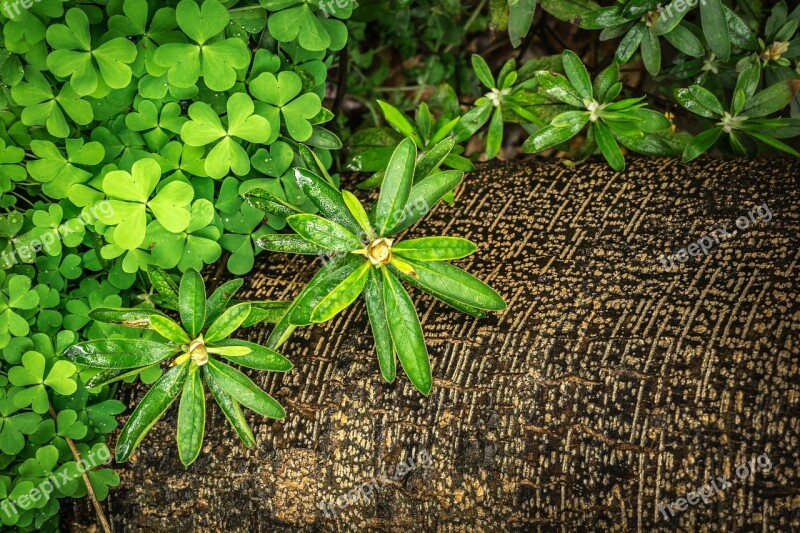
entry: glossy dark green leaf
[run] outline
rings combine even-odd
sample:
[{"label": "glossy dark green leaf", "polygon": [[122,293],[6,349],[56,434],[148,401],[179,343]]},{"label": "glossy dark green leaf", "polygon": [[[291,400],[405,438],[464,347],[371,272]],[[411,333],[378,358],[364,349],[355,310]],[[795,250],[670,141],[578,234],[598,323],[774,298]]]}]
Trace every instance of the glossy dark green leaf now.
[{"label": "glossy dark green leaf", "polygon": [[489,125],[486,141],[486,145],[485,154],[487,159],[494,159],[498,154],[502,146],[504,127],[502,107],[498,106],[495,110]]},{"label": "glossy dark green leaf", "polygon": [[186,332],[173,320],[165,316],[153,316],[151,319],[151,325],[154,330],[167,340],[179,344],[188,344],[190,340]]},{"label": "glossy dark green leaf", "polygon": [[201,332],[205,322],[206,312],[206,295],[204,282],[199,272],[194,269],[189,269],[182,277],[180,282],[178,308],[182,324],[191,338],[196,338]]},{"label": "glossy dark green leaf", "polygon": [[[328,294],[346,278],[365,262],[365,258],[349,255],[342,257],[338,257],[325,264],[298,296],[293,304],[288,318],[290,323],[296,325],[308,325],[312,323],[311,317],[316,307],[322,300]],[[274,349],[275,345],[268,342],[268,346]]]},{"label": "glossy dark green leaf", "polygon": [[382,237],[393,224],[394,220],[401,216],[406,205],[413,182],[414,171],[416,159],[416,147],[411,139],[407,138],[400,142],[394,152],[387,167],[378,199],[374,205],[371,213],[376,233]]},{"label": "glossy dark green leaf", "polygon": [[176,437],[180,459],[183,465],[189,467],[197,458],[201,450],[205,430],[206,412],[206,406],[204,389],[199,370],[196,366],[191,370],[183,388],[179,406]]},{"label": "glossy dark green leaf", "polygon": [[[435,296],[444,295],[451,299],[471,307],[485,310],[500,311],[506,309],[506,304],[501,296],[479,279],[459,268],[446,262],[432,261],[418,261],[410,259],[406,261],[415,269],[417,275],[414,279],[415,283]],[[402,279],[410,281],[411,276],[402,275]]]},{"label": "glossy dark green leaf", "polygon": [[700,5],[700,11],[701,25],[705,36],[710,48],[721,61],[725,62],[729,60],[731,53],[731,38],[722,0],[704,0]]},{"label": "glossy dark green leaf", "polygon": [[527,139],[523,145],[523,151],[527,153],[533,153],[540,152],[548,148],[558,145],[571,139],[579,132],[589,120],[588,115],[583,115],[585,119],[579,122],[575,122],[569,127],[558,128],[551,126],[547,126],[536,132]]},{"label": "glossy dark green leaf", "polygon": [[128,327],[146,329],[150,328],[150,318],[153,316],[164,316],[159,311],[143,308],[113,308],[99,307],[91,310],[88,314],[89,317],[100,322],[122,325]]},{"label": "glossy dark green leaf", "polygon": [[427,237],[415,239],[405,240],[393,245],[392,252],[397,254],[405,258],[423,261],[445,261],[458,259],[469,256],[478,249],[476,245],[465,238],[437,236],[438,237]]},{"label": "glossy dark green leaf", "polygon": [[[584,29],[600,29],[617,26],[623,24],[629,20],[622,15],[622,6],[616,4],[615,6],[605,7],[593,10],[587,13],[583,13],[573,21]],[[543,3],[543,7],[546,9],[548,8]],[[560,0],[554,0],[556,3]]]},{"label": "glossy dark green leaf", "polygon": [[555,72],[542,71],[536,73],[536,78],[545,94],[557,100],[565,103],[574,107],[582,108],[584,105],[580,95],[565,77]]},{"label": "glossy dark green leaf", "polygon": [[495,81],[490,69],[484,59],[479,54],[472,54],[471,59],[473,69],[480,82],[488,89],[492,89],[496,88]]},{"label": "glossy dark green leaf", "polygon": [[700,155],[704,153],[716,143],[722,132],[721,128],[715,127],[698,134],[686,147],[683,154],[683,162],[689,162],[696,158]]},{"label": "glossy dark green leaf", "polygon": [[342,194],[344,201],[354,219],[358,222],[360,228],[363,232],[362,236],[372,236],[373,230],[371,226],[368,214],[359,200],[353,194],[348,191],[343,191]]},{"label": "glossy dark green leaf", "polygon": [[261,189],[252,189],[242,196],[249,205],[266,213],[284,218],[300,212],[296,207],[279,198],[268,191]]},{"label": "glossy dark green leaf", "polygon": [[615,139],[606,125],[599,121],[594,124],[595,139],[601,152],[612,168],[619,172],[624,171],[625,165],[624,157]]},{"label": "glossy dark green leaf", "polygon": [[413,384],[422,394],[427,396],[430,392],[432,385],[432,379],[429,359],[421,326],[413,304],[408,294],[397,279],[385,269],[382,269],[383,277],[383,298],[389,330],[399,360],[403,369]]},{"label": "glossy dark green leaf", "polygon": [[67,348],[63,355],[78,364],[92,367],[114,369],[129,369],[152,365],[160,362],[179,351],[180,347],[177,345],[147,340],[135,339],[99,339],[75,344]]},{"label": "glossy dark green leaf", "polygon": [[587,70],[578,56],[573,52],[569,50],[565,50],[562,55],[564,69],[568,79],[572,86],[582,99],[592,99],[594,95],[591,80]]},{"label": "glossy dark green leaf", "polygon": [[616,62],[612,62],[612,64],[601,72],[595,79],[593,85],[593,91],[596,99],[600,102],[607,102],[607,96],[614,85],[618,83],[619,77],[619,66]]},{"label": "glossy dark green leaf", "polygon": [[780,141],[768,135],[752,131],[747,131],[747,134],[751,136],[770,147],[795,157],[800,157],[800,152]]},{"label": "glossy dark green leaf", "polygon": [[116,448],[116,461],[120,463],[126,462],[141,441],[166,411],[180,393],[187,378],[190,364],[186,363],[172,368],[157,381],[145,395],[128,420],[119,437]]},{"label": "glossy dark green leaf", "polygon": [[386,232],[387,236],[395,235],[412,226],[428,213],[445,195],[451,191],[463,180],[464,172],[456,170],[438,172],[428,176],[412,187],[407,201],[406,208],[403,212],[403,216],[396,219]]},{"label": "glossy dark green leaf", "polygon": [[206,324],[213,322],[222,313],[238,290],[242,287],[244,280],[240,279],[234,279],[221,284],[209,297],[206,306]]},{"label": "glossy dark green leaf", "polygon": [[296,234],[267,234],[260,237],[256,240],[256,245],[266,250],[277,252],[290,253],[308,255],[324,255],[332,251],[328,249],[311,242]]},{"label": "glossy dark green leaf", "polygon": [[[665,39],[677,49],[686,54],[693,57],[703,57],[705,54],[705,49],[701,40],[697,37],[684,25],[678,25],[672,30],[664,35]],[[657,35],[654,31],[652,34]]]},{"label": "glossy dark green leaf", "polygon": [[311,321],[314,323],[322,323],[331,319],[351,304],[361,294],[369,274],[370,269],[374,268],[368,261],[364,261],[364,263],[354,271],[346,278],[329,292],[314,308],[311,315]]},{"label": "glossy dark green leaf", "polygon": [[447,157],[451,152],[455,145],[455,141],[452,137],[448,137],[437,144],[425,153],[416,163],[414,178],[414,183],[418,182],[429,175],[441,166]]},{"label": "glossy dark green leaf", "polygon": [[381,274],[377,268],[370,271],[363,293],[377,354],[381,374],[387,382],[392,383],[396,377],[396,356],[389,329],[383,297],[383,283]]},{"label": "glossy dark green leaf", "polygon": [[344,202],[341,192],[332,186],[324,179],[312,171],[298,167],[295,171],[295,180],[306,196],[317,208],[321,215],[355,233],[359,232],[360,228],[356,220],[351,215]]},{"label": "glossy dark green leaf", "polygon": [[273,350],[261,345],[247,341],[236,339],[227,339],[216,343],[209,349],[209,353],[214,353],[214,348],[219,347],[242,347],[251,349],[249,354],[238,356],[222,356],[231,362],[252,369],[279,372],[286,372],[292,369],[293,365],[287,358]]},{"label": "glossy dark green leaf", "polygon": [[709,118],[716,118],[722,115],[723,111],[722,105],[713,93],[704,88],[697,85],[694,85],[688,88],[680,88],[675,90],[674,94],[676,99],[683,107],[696,114]]},{"label": "glossy dark green leaf", "polygon": [[518,0],[509,4],[509,15],[508,30],[511,43],[514,48],[519,47],[523,39],[528,33],[532,24],[537,4],[537,0]]},{"label": "glossy dark green leaf", "polygon": [[223,413],[246,447],[251,448],[256,446],[256,441],[238,402],[233,399],[228,393],[224,391],[220,384],[208,370],[208,365],[205,365],[202,370],[205,382]]},{"label": "glossy dark green leaf", "polygon": [[283,419],[286,413],[280,404],[255,384],[243,373],[223,363],[212,359],[207,363],[208,370],[224,391],[229,394],[232,398],[246,407],[266,417],[277,419]]},{"label": "glossy dark green leaf", "polygon": [[304,239],[325,250],[339,252],[348,252],[365,247],[362,241],[350,230],[335,222],[316,215],[306,214],[298,214],[287,218],[287,223]]},{"label": "glossy dark green leaf", "polygon": [[490,102],[479,106],[474,107],[461,116],[460,120],[454,130],[454,138],[457,143],[467,140],[479,130],[487,121],[494,107]]},{"label": "glossy dark green leaf", "polygon": [[781,110],[787,106],[798,92],[800,88],[800,80],[789,80],[778,82],[763,90],[757,93],[751,98],[746,101],[742,113],[748,117],[755,118],[769,115]]},{"label": "glossy dark green leaf", "polygon": [[403,135],[407,137],[414,138],[422,145],[422,141],[414,124],[398,109],[385,101],[379,100],[377,101],[383,112],[385,119],[389,124]]},{"label": "glossy dark green leaf", "polygon": [[641,43],[641,51],[642,59],[647,71],[653,76],[659,75],[661,68],[661,50],[659,38],[650,29],[646,29],[644,32]]},{"label": "glossy dark green leaf", "polygon": [[205,342],[208,344],[213,344],[226,338],[235,331],[240,328],[251,312],[251,308],[250,303],[244,302],[232,306],[225,310],[209,327],[205,334]]},{"label": "glossy dark green leaf", "polygon": [[103,369],[101,370],[86,381],[86,388],[91,388],[98,387],[112,383],[134,375],[145,369],[144,366],[132,369]]},{"label": "glossy dark green leaf", "polygon": [[177,285],[166,271],[154,265],[149,265],[147,271],[151,284],[163,299],[163,303],[166,308],[178,310],[178,294],[179,290]]}]

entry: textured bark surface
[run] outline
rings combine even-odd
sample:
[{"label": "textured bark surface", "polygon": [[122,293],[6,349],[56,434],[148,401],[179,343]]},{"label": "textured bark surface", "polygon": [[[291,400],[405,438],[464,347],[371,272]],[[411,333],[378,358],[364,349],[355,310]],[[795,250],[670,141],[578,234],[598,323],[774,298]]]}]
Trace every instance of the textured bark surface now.
[{"label": "textured bark surface", "polygon": [[[122,483],[104,506],[118,531],[460,530],[481,531],[618,530],[785,531],[800,528],[800,276],[800,164],[794,161],[705,161],[685,166],[669,160],[633,160],[624,174],[613,173],[604,163],[569,169],[555,162],[495,165],[472,174],[458,190],[455,206],[441,205],[408,236],[439,234],[468,237],[480,245],[480,252],[460,265],[486,280],[507,298],[509,311],[482,320],[464,316],[412,289],[427,337],[436,384],[425,400],[401,374],[393,385],[381,381],[362,301],[328,324],[300,330],[281,350],[297,365],[288,375],[248,372],[287,407],[288,417],[279,423],[248,414],[261,446],[245,451],[215,405],[211,408],[203,455],[188,472],[180,464],[174,442],[175,408],[153,431],[128,465],[120,467]],[[321,264],[317,260],[266,253],[248,280],[249,296],[260,299],[291,299]],[[732,233],[727,240],[667,271],[657,257],[678,251],[722,226]],[[665,519],[658,506],[669,504],[722,475],[732,484],[720,492]],[[78,502],[65,512],[65,526],[80,530],[96,522],[87,502]],[[735,219],[765,202],[773,216],[767,223],[758,217],[744,230],[736,229]],[[423,458],[430,453],[430,464],[399,476],[393,470],[402,459]],[[383,473],[369,500],[347,501],[349,493]],[[741,480],[735,468],[763,454],[767,459]],[[270,327],[253,330],[251,340],[265,340]]]}]

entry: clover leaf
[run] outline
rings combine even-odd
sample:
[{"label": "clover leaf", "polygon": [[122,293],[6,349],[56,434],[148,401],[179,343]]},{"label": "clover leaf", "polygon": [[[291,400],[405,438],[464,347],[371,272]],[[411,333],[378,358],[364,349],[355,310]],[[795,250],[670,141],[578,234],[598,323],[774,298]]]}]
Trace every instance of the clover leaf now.
[{"label": "clover leaf", "polygon": [[45,125],[49,133],[56,137],[66,138],[71,133],[67,117],[74,123],[78,125],[87,125],[92,121],[94,114],[90,103],[79,97],[70,84],[63,85],[58,95],[54,95],[51,85],[40,72],[28,66],[25,77],[26,81],[12,87],[11,92],[12,97],[17,104],[24,107],[21,117],[23,124],[30,126],[39,125]]},{"label": "clover leaf", "polygon": [[155,51],[154,59],[157,64],[168,69],[167,78],[170,84],[180,88],[192,87],[201,76],[206,86],[213,91],[227,91],[236,83],[236,69],[246,68],[250,62],[250,53],[243,41],[237,38],[230,38],[222,40],[212,40],[218,35],[223,32],[230,20],[228,10],[216,0],[205,0],[200,7],[194,0],[181,0],[176,7],[176,19],[179,26],[196,44],[186,43],[165,43]]},{"label": "clover leaf", "polygon": [[265,235],[258,240],[258,245],[268,250],[292,253],[322,255],[331,258],[298,296],[274,330],[268,342],[270,346],[278,346],[294,327],[328,321],[363,295],[372,329],[381,373],[391,383],[396,377],[396,357],[416,388],[426,396],[431,390],[432,380],[427,350],[419,320],[410,297],[401,284],[402,280],[433,295],[453,307],[474,316],[485,316],[487,311],[501,311],[507,306],[502,298],[485,283],[447,262],[471,255],[478,248],[466,239],[450,237],[430,237],[400,241],[395,236],[422,218],[438,201],[461,181],[463,172],[448,171],[431,174],[415,184],[416,150],[413,140],[407,137],[397,146],[388,164],[378,200],[368,212],[351,193],[338,191],[320,177],[306,169],[296,168],[296,181],[320,211],[321,216],[301,213],[288,216],[287,221],[296,234]]},{"label": "clover leaf", "polygon": [[250,170],[250,160],[245,150],[234,138],[253,143],[265,143],[270,135],[270,124],[265,118],[254,114],[255,108],[252,99],[244,93],[236,93],[227,100],[226,126],[224,125],[215,111],[205,102],[195,102],[189,109],[190,120],[184,124],[181,130],[181,138],[188,146],[204,146],[215,143],[205,160],[205,170],[212,178],[221,179],[230,171],[239,176],[247,174]]},{"label": "clover leaf", "polygon": [[25,153],[23,149],[15,146],[8,146],[4,140],[0,138],[0,191],[6,192],[11,190],[13,186],[13,182],[23,181],[28,177],[24,167],[20,164],[25,157]]},{"label": "clover leaf", "polygon": [[35,291],[31,291],[31,279],[27,276],[13,274],[7,277],[0,293],[0,336],[4,336],[9,333],[14,336],[19,337],[27,336],[30,330],[28,322],[19,312],[35,309],[39,305],[40,299],[39,294]]},{"label": "clover leaf", "polygon": [[33,412],[19,412],[20,408],[15,406],[13,397],[0,398],[0,450],[5,454],[13,456],[20,452],[25,447],[25,442],[24,435],[29,435],[35,432],[38,428],[41,421],[41,416]]},{"label": "clover leaf", "polygon": [[131,82],[132,73],[129,64],[135,60],[137,53],[135,45],[130,41],[122,37],[112,38],[93,48],[87,15],[80,8],[72,8],[65,15],[65,24],[53,24],[47,30],[47,41],[53,50],[47,57],[47,67],[53,74],[70,79],[70,84],[77,95],[81,96],[90,95],[96,91],[101,80],[111,89],[120,89],[126,87]]},{"label": "clover leaf", "polygon": [[290,42],[297,39],[301,47],[310,51],[339,50],[343,48],[347,40],[347,31],[343,22],[327,17],[331,16],[344,19],[351,16],[354,2],[346,0],[343,4],[337,1],[335,9],[330,12],[321,12],[323,4],[314,0],[260,0],[261,5],[269,11],[275,11],[267,20],[270,34],[280,42]]},{"label": "clover leaf", "polygon": [[211,224],[215,217],[214,205],[206,199],[199,199],[192,205],[190,222],[185,230],[177,233],[168,231],[159,221],[152,221],[147,229],[145,245],[151,252],[156,264],[162,268],[169,269],[177,267],[183,272],[193,268],[200,271],[205,264],[212,264],[220,258],[222,251],[219,241],[221,234],[220,229]]},{"label": "clover leaf", "polygon": [[27,170],[34,179],[42,183],[42,191],[49,196],[56,199],[62,199],[67,197],[70,187],[75,184],[84,183],[90,180],[93,175],[84,167],[91,167],[100,163],[104,156],[105,152],[102,144],[93,141],[86,143],[81,139],[65,139],[66,158],[56,145],[50,141],[34,140],[30,142],[31,150],[38,159],[27,162]]},{"label": "clover leaf", "polygon": [[261,102],[257,104],[258,112],[269,120],[273,137],[276,138],[280,130],[280,118],[282,117],[288,133],[295,141],[302,142],[308,140],[312,133],[312,126],[309,120],[316,116],[322,108],[319,96],[309,92],[301,94],[303,90],[302,80],[298,74],[288,71],[282,71],[276,76],[269,72],[262,73],[251,82],[249,87],[251,94]]},{"label": "clover leaf", "polygon": [[41,414],[47,412],[49,407],[49,399],[46,387],[62,395],[68,395],[75,392],[77,385],[73,377],[76,371],[76,366],[67,361],[59,360],[54,362],[45,376],[47,361],[43,355],[31,350],[22,356],[22,366],[14,366],[9,372],[9,380],[13,385],[27,388],[17,393],[14,397],[14,402],[17,407],[26,407],[30,405],[34,412]]},{"label": "clover leaf", "polygon": [[164,227],[173,232],[180,232],[188,227],[190,220],[190,213],[187,208],[195,193],[188,183],[173,181],[163,187],[151,198],[161,176],[161,168],[154,159],[144,159],[134,163],[131,173],[124,171],[112,171],[105,175],[102,187],[109,199],[110,209],[106,211],[98,210],[98,217],[103,223],[115,226],[114,233],[115,244],[123,249],[132,250],[140,246],[145,237],[147,210],[151,211],[153,215]]},{"label": "clover leaf", "polygon": [[[97,308],[90,313],[95,320],[154,330],[161,340],[121,339],[99,339],[76,344],[66,349],[63,355],[78,364],[110,370],[118,375],[110,379],[121,379],[127,371],[156,365],[173,356],[172,367],[155,383],[132,413],[117,442],[116,455],[117,462],[125,462],[158,419],[180,395],[177,429],[178,450],[182,463],[188,467],[197,459],[202,447],[206,416],[205,389],[209,389],[223,412],[246,446],[255,446],[255,439],[241,411],[241,405],[268,417],[279,419],[286,415],[278,402],[252,382],[246,375],[222,361],[227,361],[252,369],[282,372],[290,370],[292,365],[285,357],[270,349],[250,342],[228,338],[245,323],[251,313],[251,302],[234,303],[230,300],[236,290],[230,282],[207,298],[203,279],[195,269],[189,269],[182,277],[175,297],[180,318],[180,324],[163,314],[145,309],[119,309]],[[161,283],[153,276],[162,276],[154,269],[150,275],[155,284]]]},{"label": "clover leaf", "polygon": [[125,116],[125,125],[133,131],[143,132],[143,138],[152,150],[162,150],[173,135],[180,133],[182,125],[188,120],[181,116],[181,108],[176,102],[168,102],[162,107],[150,100],[141,100],[137,107],[137,111]]}]

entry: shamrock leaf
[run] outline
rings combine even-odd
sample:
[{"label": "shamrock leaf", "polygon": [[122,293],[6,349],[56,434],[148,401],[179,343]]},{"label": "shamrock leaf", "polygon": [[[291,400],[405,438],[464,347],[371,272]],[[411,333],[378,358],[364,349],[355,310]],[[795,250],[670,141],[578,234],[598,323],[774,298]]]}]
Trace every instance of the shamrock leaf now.
[{"label": "shamrock leaf", "polygon": [[146,248],[150,250],[157,265],[167,270],[177,266],[183,273],[191,268],[201,270],[205,264],[211,264],[220,258],[222,249],[219,243],[220,235],[220,230],[212,225],[215,215],[213,204],[205,199],[199,199],[192,204],[190,223],[184,231],[176,233],[168,231],[157,221],[152,222],[148,227],[145,241]]},{"label": "shamrock leaf", "polygon": [[258,107],[259,114],[267,117],[270,123],[273,136],[277,137],[280,127],[281,116],[290,136],[298,142],[306,141],[312,134],[312,127],[309,120],[316,116],[321,110],[321,102],[319,96],[313,93],[307,93],[301,94],[303,87],[301,77],[292,71],[282,71],[276,76],[269,72],[262,73],[250,83],[249,90],[261,102]]},{"label": "shamrock leaf", "polygon": [[399,281],[403,280],[433,295],[454,308],[475,316],[484,316],[487,311],[502,311],[506,306],[502,298],[485,283],[446,262],[468,256],[478,248],[466,239],[447,237],[430,237],[399,242],[396,235],[423,217],[426,212],[461,181],[463,173],[454,171],[434,173],[414,184],[416,169],[416,149],[412,139],[406,138],[399,144],[390,158],[377,202],[367,211],[351,193],[338,191],[320,177],[305,169],[296,169],[297,182],[320,211],[320,215],[292,214],[286,220],[296,235],[264,235],[257,244],[267,250],[306,254],[324,254],[331,258],[298,296],[273,331],[267,344],[272,347],[279,346],[294,327],[329,321],[363,294],[376,345],[380,369],[385,379],[390,382],[395,379],[395,355],[416,388],[427,396],[432,386],[430,365],[420,323],[409,296]]},{"label": "shamrock leaf", "polygon": [[19,408],[14,406],[13,398],[8,397],[0,400],[0,450],[5,454],[13,456],[20,452],[25,447],[25,440],[24,435],[30,435],[36,431],[41,421],[41,416],[33,412],[25,412],[19,413]]},{"label": "shamrock leaf", "polygon": [[23,166],[19,164],[23,161],[25,154],[24,150],[15,146],[7,146],[4,140],[0,138],[0,191],[6,192],[11,190],[14,182],[22,181],[26,179],[27,175]]},{"label": "shamrock leaf", "polygon": [[56,199],[66,198],[71,185],[88,182],[93,175],[83,167],[91,167],[100,163],[105,155],[103,145],[98,142],[91,142],[84,144],[83,139],[65,139],[66,158],[53,142],[36,140],[31,141],[31,151],[39,158],[28,162],[27,170],[34,179],[42,183],[42,191],[49,196]]},{"label": "shamrock leaf", "polygon": [[22,356],[22,366],[14,366],[9,372],[9,380],[13,385],[21,387],[29,387],[17,393],[14,398],[15,406],[20,407],[32,406],[35,413],[44,413],[48,411],[49,405],[49,399],[45,386],[63,395],[73,394],[78,387],[73,377],[77,368],[71,363],[62,359],[54,362],[45,378],[46,359],[41,353],[31,351]]},{"label": "shamrock leaf", "polygon": [[109,88],[116,89],[127,87],[130,82],[132,74],[129,64],[135,60],[137,53],[135,45],[124,37],[113,38],[93,48],[87,15],[81,9],[73,8],[66,13],[65,20],[66,24],[52,24],[47,31],[47,41],[53,50],[47,57],[47,68],[57,76],[70,78],[70,84],[77,95],[83,96],[95,93],[101,79]]},{"label": "shamrock leaf", "polygon": [[313,0],[261,0],[261,5],[270,11],[277,11],[268,17],[268,28],[272,36],[280,42],[290,42],[298,39],[300,46],[308,51],[341,50],[347,42],[347,32],[343,23],[339,20],[327,18],[331,15],[338,18],[349,18],[353,9],[353,3],[349,0],[342,2],[336,2],[336,9],[324,13],[318,12],[323,5]]},{"label": "shamrock leaf", "polygon": [[54,94],[51,86],[41,73],[28,66],[25,77],[26,81],[12,87],[11,92],[12,97],[18,105],[24,106],[21,117],[23,123],[28,126],[41,125],[46,125],[48,132],[55,137],[65,138],[69,136],[70,128],[67,117],[76,125],[86,125],[90,123],[94,116],[91,104],[78,96],[70,84],[63,85],[58,95]]},{"label": "shamrock leaf", "polygon": [[36,291],[31,291],[31,279],[23,275],[10,275],[5,281],[3,289],[0,293],[0,335],[10,333],[14,336],[19,337],[27,336],[30,331],[28,321],[17,311],[26,311],[34,309],[39,305],[40,297]]},{"label": "shamrock leaf", "polygon": [[161,170],[157,162],[151,159],[145,159],[135,162],[130,173],[123,171],[111,171],[104,177],[102,188],[109,198],[110,211],[98,213],[98,217],[103,223],[116,226],[114,230],[115,244],[123,249],[132,250],[140,246],[145,237],[147,209],[149,209],[161,224],[171,232],[180,232],[188,227],[190,220],[190,214],[187,208],[193,197],[194,193],[190,185],[176,181],[170,182],[159,190],[153,198],[151,197],[161,177]]},{"label": "shamrock leaf", "polygon": [[202,75],[206,87],[214,91],[225,91],[230,89],[236,81],[236,69],[246,68],[250,62],[250,53],[243,41],[236,37],[208,42],[224,31],[230,20],[228,10],[216,0],[205,0],[200,7],[194,0],[180,0],[176,10],[176,19],[179,26],[197,44],[185,43],[167,43],[158,48],[154,56],[155,62],[168,70],[167,78],[170,84],[180,88],[192,87]]},{"label": "shamrock leaf", "polygon": [[209,388],[223,412],[247,446],[255,446],[253,435],[243,416],[240,404],[271,418],[282,418],[286,415],[280,404],[254,384],[247,376],[222,362],[227,360],[249,368],[282,372],[291,370],[292,364],[277,352],[257,344],[229,338],[249,318],[252,308],[249,302],[234,303],[231,298],[241,282],[230,282],[207,298],[204,282],[196,270],[190,269],[182,276],[178,290],[157,268],[149,272],[155,286],[175,299],[181,320],[180,324],[162,314],[134,309],[95,308],[90,314],[95,320],[156,330],[160,340],[123,339],[101,339],[79,343],[66,349],[63,355],[79,364],[109,369],[117,373],[110,380],[125,378],[127,371],[154,365],[177,354],[169,370],[153,385],[133,412],[121,433],[116,448],[116,461],[125,462],[152,427],[180,395],[177,430],[178,451],[182,462],[186,467],[195,461],[201,451],[206,419],[205,387]]},{"label": "shamrock leaf", "polygon": [[152,100],[142,100],[137,107],[137,112],[126,115],[125,120],[126,126],[134,131],[143,132],[143,138],[152,150],[162,150],[174,134],[180,133],[181,128],[187,119],[181,116],[181,107],[176,103],[170,102],[159,108]]},{"label": "shamrock leaf", "polygon": [[255,109],[251,98],[243,93],[236,93],[227,100],[227,126],[223,124],[216,112],[205,102],[195,102],[189,109],[190,120],[184,124],[181,130],[181,137],[188,146],[204,146],[215,143],[206,158],[205,169],[209,176],[216,179],[222,178],[231,170],[237,175],[246,175],[250,170],[250,159],[243,147],[234,138],[253,143],[265,143],[270,135],[270,124],[263,117],[253,114]]}]

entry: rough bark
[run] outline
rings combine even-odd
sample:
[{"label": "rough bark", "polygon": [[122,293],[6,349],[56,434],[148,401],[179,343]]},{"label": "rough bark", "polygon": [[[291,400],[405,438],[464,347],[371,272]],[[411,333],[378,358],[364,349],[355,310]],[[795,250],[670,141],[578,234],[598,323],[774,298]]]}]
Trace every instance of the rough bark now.
[{"label": "rough bark", "polygon": [[[302,531],[339,530],[548,531],[615,530],[788,531],[800,527],[800,365],[799,244],[800,214],[797,161],[705,161],[685,166],[671,160],[633,160],[622,175],[599,163],[570,169],[555,162],[499,164],[474,172],[458,190],[455,206],[441,205],[408,235],[446,234],[471,238],[481,250],[461,265],[498,288],[510,304],[507,312],[484,319],[466,317],[412,289],[429,345],[436,385],[426,400],[401,375],[391,386],[381,379],[361,301],[327,325],[301,329],[281,350],[297,365],[288,375],[249,373],[286,406],[289,416],[279,423],[248,414],[261,446],[245,451],[215,406],[211,407],[204,453],[189,471],[180,466],[174,442],[175,411],[157,425],[129,464],[118,467],[123,481],[104,506],[118,531]],[[263,299],[292,298],[320,265],[318,260],[264,253],[249,280],[249,297]],[[320,506],[352,491],[425,449],[431,455],[430,465],[379,483],[368,501],[351,502],[328,517]],[[657,257],[678,251],[723,226],[735,235],[668,271]],[[732,485],[665,519],[659,508],[724,475]],[[79,530],[96,521],[87,502],[78,502],[65,512],[65,525]],[[774,216],[740,231],[734,221],[765,202]],[[764,453],[772,465],[739,479],[735,468]],[[252,331],[253,340],[265,340],[269,326]]]}]

